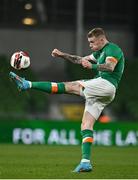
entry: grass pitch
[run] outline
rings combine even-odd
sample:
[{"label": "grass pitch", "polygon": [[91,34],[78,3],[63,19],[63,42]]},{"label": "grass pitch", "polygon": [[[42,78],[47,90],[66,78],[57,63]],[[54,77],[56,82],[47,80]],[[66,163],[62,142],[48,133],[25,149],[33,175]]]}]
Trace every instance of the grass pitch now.
[{"label": "grass pitch", "polygon": [[14,145],[0,144],[0,178],[25,179],[85,179],[108,179],[106,178],[115,179],[138,179],[138,147],[93,147],[92,153],[93,155],[93,165],[94,167],[92,172],[86,173],[74,173],[70,172],[76,167],[80,160],[81,148],[80,146],[62,146],[32,145]]}]

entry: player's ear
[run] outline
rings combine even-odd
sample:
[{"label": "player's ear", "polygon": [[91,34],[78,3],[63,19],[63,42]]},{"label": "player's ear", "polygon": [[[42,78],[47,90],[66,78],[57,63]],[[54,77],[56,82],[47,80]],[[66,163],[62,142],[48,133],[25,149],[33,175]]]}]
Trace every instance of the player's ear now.
[{"label": "player's ear", "polygon": [[104,37],[100,37],[100,41],[103,42],[104,42]]}]

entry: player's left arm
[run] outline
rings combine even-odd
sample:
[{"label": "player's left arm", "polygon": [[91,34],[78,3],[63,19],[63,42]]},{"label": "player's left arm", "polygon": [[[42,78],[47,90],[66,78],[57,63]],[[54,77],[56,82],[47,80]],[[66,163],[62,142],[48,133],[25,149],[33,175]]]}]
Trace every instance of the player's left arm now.
[{"label": "player's left arm", "polygon": [[113,72],[117,63],[118,63],[118,60],[114,57],[107,57],[104,64],[101,64],[97,65],[97,70],[102,71],[106,71]]},{"label": "player's left arm", "polygon": [[112,57],[107,57],[104,64],[93,64],[90,62],[86,60],[82,61],[82,63],[81,63],[84,68],[91,69],[96,69],[100,71],[106,71],[113,72],[116,65],[118,61],[116,58]]}]

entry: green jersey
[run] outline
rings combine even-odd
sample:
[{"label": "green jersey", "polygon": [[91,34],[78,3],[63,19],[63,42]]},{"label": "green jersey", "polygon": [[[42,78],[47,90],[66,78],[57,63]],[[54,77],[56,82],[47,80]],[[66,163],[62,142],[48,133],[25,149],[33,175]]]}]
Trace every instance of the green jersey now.
[{"label": "green jersey", "polygon": [[97,62],[97,64],[104,64],[106,60],[107,57],[111,57],[115,58],[118,62],[115,67],[114,71],[113,72],[105,71],[98,71],[98,73],[96,77],[94,78],[101,77],[107,80],[113,84],[117,89],[119,82],[121,79],[124,69],[124,56],[122,50],[121,51],[120,47],[113,43],[107,43],[102,49],[93,53],[93,55]]}]

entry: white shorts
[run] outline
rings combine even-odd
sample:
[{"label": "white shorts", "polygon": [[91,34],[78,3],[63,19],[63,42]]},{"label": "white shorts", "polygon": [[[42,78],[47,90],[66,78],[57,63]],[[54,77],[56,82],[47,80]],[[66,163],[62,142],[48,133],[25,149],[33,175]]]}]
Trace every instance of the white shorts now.
[{"label": "white shorts", "polygon": [[100,77],[99,78],[88,80],[87,81],[83,80],[78,81],[85,89],[82,91],[81,95],[85,97],[86,101],[85,106],[85,110],[83,111],[88,111],[96,120],[98,119],[101,113],[105,107],[107,105],[114,99],[116,90],[115,86],[107,80]]}]

